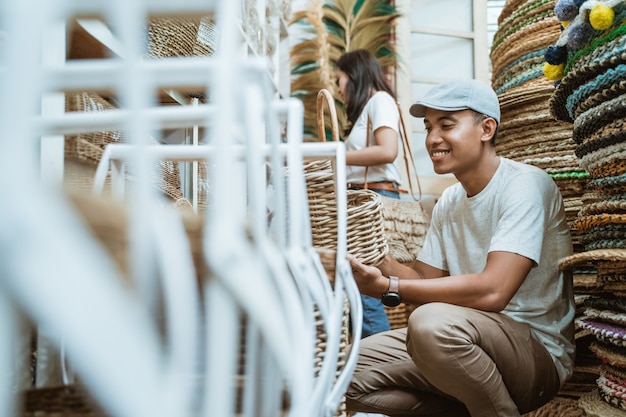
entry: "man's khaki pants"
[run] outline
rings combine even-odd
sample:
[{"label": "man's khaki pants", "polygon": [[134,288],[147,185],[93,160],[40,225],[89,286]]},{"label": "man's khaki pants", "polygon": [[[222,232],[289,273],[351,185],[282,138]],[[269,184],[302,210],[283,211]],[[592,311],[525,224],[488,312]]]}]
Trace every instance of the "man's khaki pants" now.
[{"label": "man's khaki pants", "polygon": [[538,408],[555,396],[560,386],[559,378],[553,362],[546,349],[530,335],[529,325],[519,323],[503,314],[487,312],[443,303],[430,303],[418,307],[410,316],[407,328],[380,333],[362,340],[358,364],[346,395],[348,410],[385,414],[391,416],[431,416],[514,417]]}]

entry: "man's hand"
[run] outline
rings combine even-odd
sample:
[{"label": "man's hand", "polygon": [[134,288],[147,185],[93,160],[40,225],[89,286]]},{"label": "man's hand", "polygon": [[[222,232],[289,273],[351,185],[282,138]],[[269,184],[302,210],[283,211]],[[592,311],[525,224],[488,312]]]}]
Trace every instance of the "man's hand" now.
[{"label": "man's hand", "polygon": [[354,255],[348,254],[347,256],[350,263],[355,281],[357,284],[361,293],[367,295],[377,298],[380,298],[383,293],[388,289],[389,282],[388,278],[384,276],[378,268],[361,263]]}]

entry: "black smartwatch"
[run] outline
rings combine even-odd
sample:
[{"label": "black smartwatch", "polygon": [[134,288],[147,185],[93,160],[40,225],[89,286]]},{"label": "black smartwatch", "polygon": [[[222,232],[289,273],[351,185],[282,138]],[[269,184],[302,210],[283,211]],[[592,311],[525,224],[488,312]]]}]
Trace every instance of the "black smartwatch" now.
[{"label": "black smartwatch", "polygon": [[395,276],[389,276],[389,287],[387,292],[383,293],[381,300],[384,305],[390,307],[394,307],[399,305],[402,301],[399,292],[399,278]]}]

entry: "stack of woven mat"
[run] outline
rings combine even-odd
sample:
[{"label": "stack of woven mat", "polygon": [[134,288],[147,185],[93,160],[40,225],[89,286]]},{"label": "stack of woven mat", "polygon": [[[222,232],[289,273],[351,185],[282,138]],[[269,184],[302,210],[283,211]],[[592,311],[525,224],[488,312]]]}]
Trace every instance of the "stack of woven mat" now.
[{"label": "stack of woven mat", "polygon": [[[572,132],[570,124],[555,120],[550,113],[549,100],[554,90],[553,82],[543,75],[544,55],[546,48],[557,41],[561,32],[559,22],[554,12],[556,0],[507,0],[498,19],[498,29],[495,33],[491,51],[492,73],[492,85],[500,100],[502,115],[496,142],[496,150],[501,156],[540,167],[550,174],[561,189],[569,222],[571,226],[582,204],[581,198],[588,175],[578,164],[574,151],[576,144],[571,140]],[[574,233],[574,244],[578,243]]]},{"label": "stack of woven mat", "polygon": [[[555,90],[554,83],[543,74],[546,49],[557,41],[561,34],[561,25],[555,13],[557,0],[507,0],[498,19],[498,29],[495,34],[491,51],[492,71],[492,85],[499,97],[502,113],[495,150],[501,156],[536,166],[547,172],[554,180],[562,193],[568,222],[574,242],[575,252],[583,250],[574,225],[582,205],[582,199],[589,174],[579,166],[575,152],[576,144],[572,139],[572,126],[566,121],[556,120],[551,113],[550,100]],[[576,333],[577,355],[574,376],[564,385],[556,398],[540,409],[530,413],[525,417],[562,416],[580,417],[583,413],[578,404],[578,397],[594,388],[599,372],[599,361],[588,348],[593,338],[585,329],[578,328]],[[582,316],[582,302],[597,288],[589,284],[589,276],[579,274],[575,280],[575,292],[578,310],[577,315]]]},{"label": "stack of woven mat", "polygon": [[590,174],[582,200],[582,206],[573,224],[584,250],[562,260],[560,266],[563,270],[570,271],[588,286],[590,293],[581,306],[583,315],[576,320],[577,327],[593,337],[590,348],[602,364],[595,388],[580,398],[580,405],[589,416],[626,416],[626,159],[626,0],[607,0],[569,1],[559,0],[554,10],[563,27],[562,35],[546,50],[544,74],[556,83],[556,87],[550,101],[550,113],[559,120],[573,124],[573,138],[578,164]]},{"label": "stack of woven mat", "polygon": [[576,320],[576,326],[593,337],[589,348],[601,362],[600,371],[594,388],[580,397],[579,403],[588,416],[626,416],[626,250],[614,249],[597,249],[575,254],[560,261],[560,268],[567,271],[583,271],[598,282],[600,290],[584,300],[582,307],[583,315]]}]

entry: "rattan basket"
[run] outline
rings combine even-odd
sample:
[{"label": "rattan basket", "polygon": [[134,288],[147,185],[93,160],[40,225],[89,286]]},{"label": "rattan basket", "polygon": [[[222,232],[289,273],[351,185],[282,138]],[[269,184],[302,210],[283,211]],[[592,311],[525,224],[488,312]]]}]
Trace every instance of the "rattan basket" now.
[{"label": "rattan basket", "polygon": [[[348,251],[354,255],[362,262],[369,265],[379,265],[389,251],[384,229],[381,198],[376,192],[365,190],[347,190],[347,241]],[[327,181],[333,176],[332,172],[325,174],[305,172],[312,232],[313,246],[335,250],[337,246],[337,213],[334,181]]]},{"label": "rattan basket", "polygon": [[[361,262],[371,265],[378,265],[389,251],[384,226],[381,197],[376,192],[365,190],[347,190],[347,241],[348,251],[357,257]],[[335,187],[335,179],[332,164],[327,160],[317,160],[305,164],[304,168],[312,230],[313,246],[335,250],[337,246],[337,203]],[[329,110],[332,140],[338,141],[338,124],[334,100],[329,90],[321,89],[317,97],[317,111],[318,133],[319,137],[325,137],[324,102]]]},{"label": "rattan basket", "polygon": [[35,388],[27,390],[22,394],[21,411],[21,417],[109,417],[88,394],[86,390],[77,385],[67,385],[63,386],[59,386],[40,388]]},{"label": "rattan basket", "polygon": [[210,16],[198,17],[177,17],[165,16],[163,17],[154,17],[150,19],[148,27],[148,56],[155,58],[204,56],[210,55],[215,51],[217,37],[215,31],[213,20]]},{"label": "rattan basket", "polygon": [[403,204],[400,200],[389,198],[384,198],[382,207],[384,222],[384,228],[389,248],[389,253],[398,261],[402,263],[410,263],[416,259],[423,245],[426,232],[429,226],[429,218],[421,204]]},{"label": "rattan basket", "polygon": [[[87,194],[91,193],[96,169],[102,157],[105,147],[110,144],[124,143],[125,135],[122,131],[112,130],[113,131],[87,132],[65,136],[65,147],[64,186],[68,191]],[[181,180],[179,166],[175,161],[158,161],[151,171],[151,183],[166,196],[171,200],[176,201],[182,198]],[[66,112],[104,112],[115,109],[114,105],[99,93],[82,91],[80,92],[69,92],[65,94],[66,101],[65,106]],[[133,188],[135,183],[131,169],[126,179],[126,191],[130,192]],[[105,193],[110,191],[110,178],[105,185]],[[157,143],[154,139],[150,139],[152,143]]]}]

